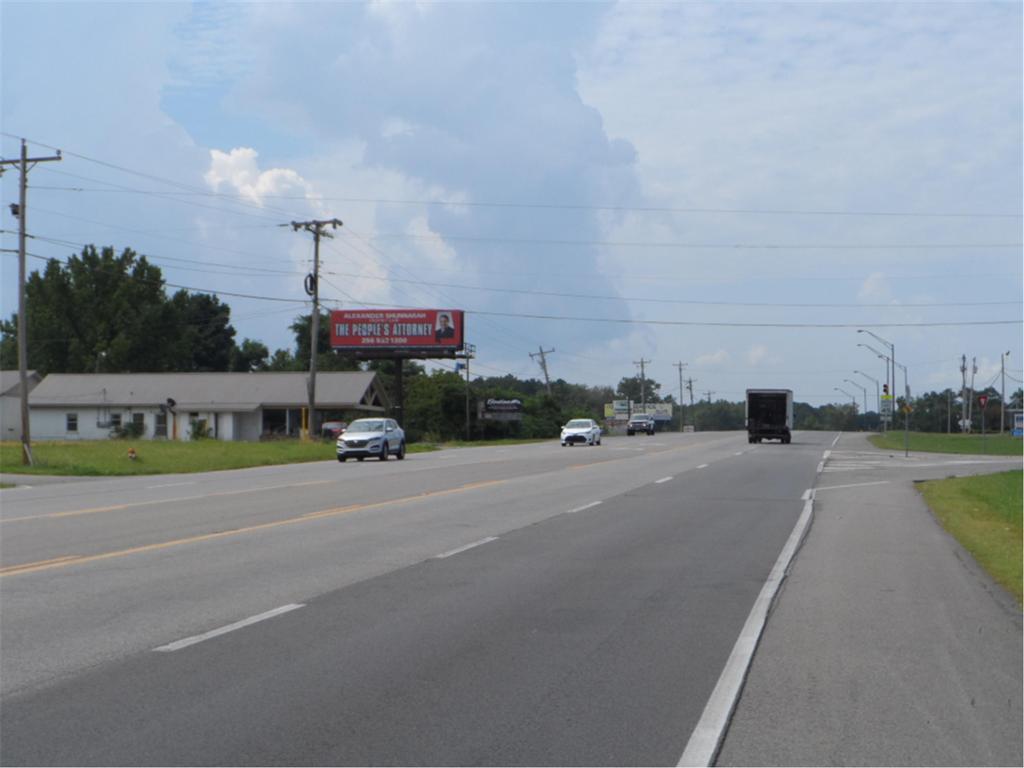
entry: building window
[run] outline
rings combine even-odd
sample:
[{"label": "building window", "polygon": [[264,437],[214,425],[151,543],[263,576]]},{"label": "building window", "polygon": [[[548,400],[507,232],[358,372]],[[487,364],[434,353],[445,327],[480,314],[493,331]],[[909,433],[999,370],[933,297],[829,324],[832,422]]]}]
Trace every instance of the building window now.
[{"label": "building window", "polygon": [[120,429],[122,422],[122,413],[112,413],[110,419],[110,424],[113,429]]},{"label": "building window", "polygon": [[78,417],[77,413],[67,413],[66,416],[66,432],[73,432],[77,433],[78,429]]},{"label": "building window", "polygon": [[154,437],[167,437],[167,413],[157,413],[155,416],[155,420]]},{"label": "building window", "polygon": [[145,417],[144,413],[132,413],[132,422],[134,426],[140,427],[144,427],[145,423]]}]

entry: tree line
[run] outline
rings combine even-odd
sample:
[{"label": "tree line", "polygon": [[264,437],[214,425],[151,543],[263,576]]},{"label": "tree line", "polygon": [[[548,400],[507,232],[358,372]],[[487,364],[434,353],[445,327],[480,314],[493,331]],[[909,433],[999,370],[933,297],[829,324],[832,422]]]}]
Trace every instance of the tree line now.
[{"label": "tree line", "polygon": [[[88,246],[65,262],[50,260],[42,271],[32,272],[26,284],[28,367],[46,373],[138,372],[301,371],[309,369],[311,315],[298,315],[289,326],[294,336],[294,347],[271,352],[261,341],[245,338],[238,342],[230,318],[230,307],[213,295],[183,290],[168,293],[160,268],[129,248],[118,254],[113,248]],[[616,387],[575,384],[559,379],[551,382],[550,389],[538,379],[520,379],[512,375],[478,378],[468,383],[455,371],[437,370],[429,372],[419,363],[407,361],[403,368],[405,397],[403,425],[412,440],[447,440],[463,438],[546,438],[555,436],[567,419],[581,417],[604,421],[604,405],[616,399],[675,404],[673,420],[663,428],[675,430],[683,423],[699,430],[739,430],[745,428],[744,403],[724,400],[679,405],[671,395],[662,395],[661,384],[652,378],[623,377]],[[878,427],[878,413],[858,413],[853,405],[829,404],[818,407],[794,402],[795,429],[872,430]],[[909,423],[913,431],[945,432],[950,419],[955,432],[960,412],[959,393],[948,391],[925,393],[914,401]],[[396,361],[360,362],[330,350],[328,314],[323,314],[316,348],[319,371],[374,370],[395,403]],[[523,404],[523,420],[516,422],[489,421],[477,418],[478,404],[490,398],[519,399]],[[17,315],[0,322],[0,368],[17,368]],[[988,388],[991,401],[986,413],[988,430],[998,431],[998,393]],[[1021,407],[1021,390],[1013,394],[1014,407]],[[356,414],[326,413],[325,417],[350,418]],[[975,403],[974,428],[980,431],[979,411]],[[467,430],[467,396],[470,416]]]}]

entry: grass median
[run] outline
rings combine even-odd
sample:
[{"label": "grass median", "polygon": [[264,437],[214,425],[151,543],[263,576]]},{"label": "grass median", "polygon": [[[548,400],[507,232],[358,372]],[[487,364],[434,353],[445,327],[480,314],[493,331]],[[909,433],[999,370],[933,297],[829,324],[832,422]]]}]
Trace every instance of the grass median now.
[{"label": "grass median", "polygon": [[[1021,456],[1024,452],[1024,441],[1005,434],[1001,436],[997,434],[983,436],[979,434],[953,434],[910,432],[908,436],[909,450],[921,452],[999,455]],[[904,433],[900,431],[891,431],[885,434],[872,435],[868,438],[876,447],[887,450],[904,450]]]},{"label": "grass median", "polygon": [[[96,440],[90,441],[37,442],[33,444],[34,467],[26,467],[21,464],[20,444],[15,442],[0,442],[0,471],[19,474],[90,476],[146,475],[213,471],[334,459],[336,455],[334,442],[308,442],[296,440],[278,440],[263,442],[234,442],[213,440],[171,441]],[[427,444],[408,445],[408,452],[413,453],[435,450],[435,446]],[[129,448],[135,448],[135,460],[129,457]]]},{"label": "grass median", "polygon": [[939,521],[996,581],[1014,595],[1019,604],[1024,604],[1024,571],[1022,567],[1022,517],[1024,473],[1020,470],[990,475],[920,482],[917,486],[931,510]]}]

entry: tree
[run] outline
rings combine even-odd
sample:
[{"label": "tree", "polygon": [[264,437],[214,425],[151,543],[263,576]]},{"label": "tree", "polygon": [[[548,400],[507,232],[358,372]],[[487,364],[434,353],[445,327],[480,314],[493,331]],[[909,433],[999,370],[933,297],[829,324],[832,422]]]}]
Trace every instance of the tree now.
[{"label": "tree", "polygon": [[229,370],[236,372],[250,372],[267,370],[269,365],[269,350],[263,343],[245,338],[240,346],[233,347],[230,361]]},{"label": "tree", "polygon": [[642,397],[640,376],[635,377],[625,377],[621,379],[616,390],[620,399],[629,399],[639,403],[644,399],[648,403],[654,403],[661,402],[660,391],[661,385],[654,380],[645,377]]},{"label": "tree", "polygon": [[[228,371],[236,333],[230,324],[230,309],[214,296],[180,291],[168,300],[160,269],[127,247],[119,255],[109,246],[99,251],[91,244],[64,263],[51,259],[41,271],[32,272],[26,283],[28,366],[45,374],[53,372]],[[0,345],[3,366],[17,366],[16,343],[17,319],[2,324],[3,341]]]},{"label": "tree", "polygon": [[230,308],[220,302],[218,297],[205,294],[192,294],[180,289],[171,300],[180,317],[181,337],[187,351],[181,357],[177,370],[198,372],[231,370],[231,362],[235,346],[234,340],[235,330],[230,324]]}]

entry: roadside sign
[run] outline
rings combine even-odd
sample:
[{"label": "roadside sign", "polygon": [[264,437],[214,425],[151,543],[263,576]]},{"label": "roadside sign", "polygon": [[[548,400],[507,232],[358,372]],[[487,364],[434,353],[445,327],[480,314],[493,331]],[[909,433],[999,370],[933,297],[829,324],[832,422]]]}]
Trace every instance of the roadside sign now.
[{"label": "roadside sign", "polygon": [[988,401],[988,396],[983,394],[979,396],[978,400],[980,405],[983,410],[986,406]]},{"label": "roadside sign", "polygon": [[882,395],[881,400],[880,416],[882,421],[889,422],[892,420],[893,408],[893,401],[894,399],[892,395]]}]

